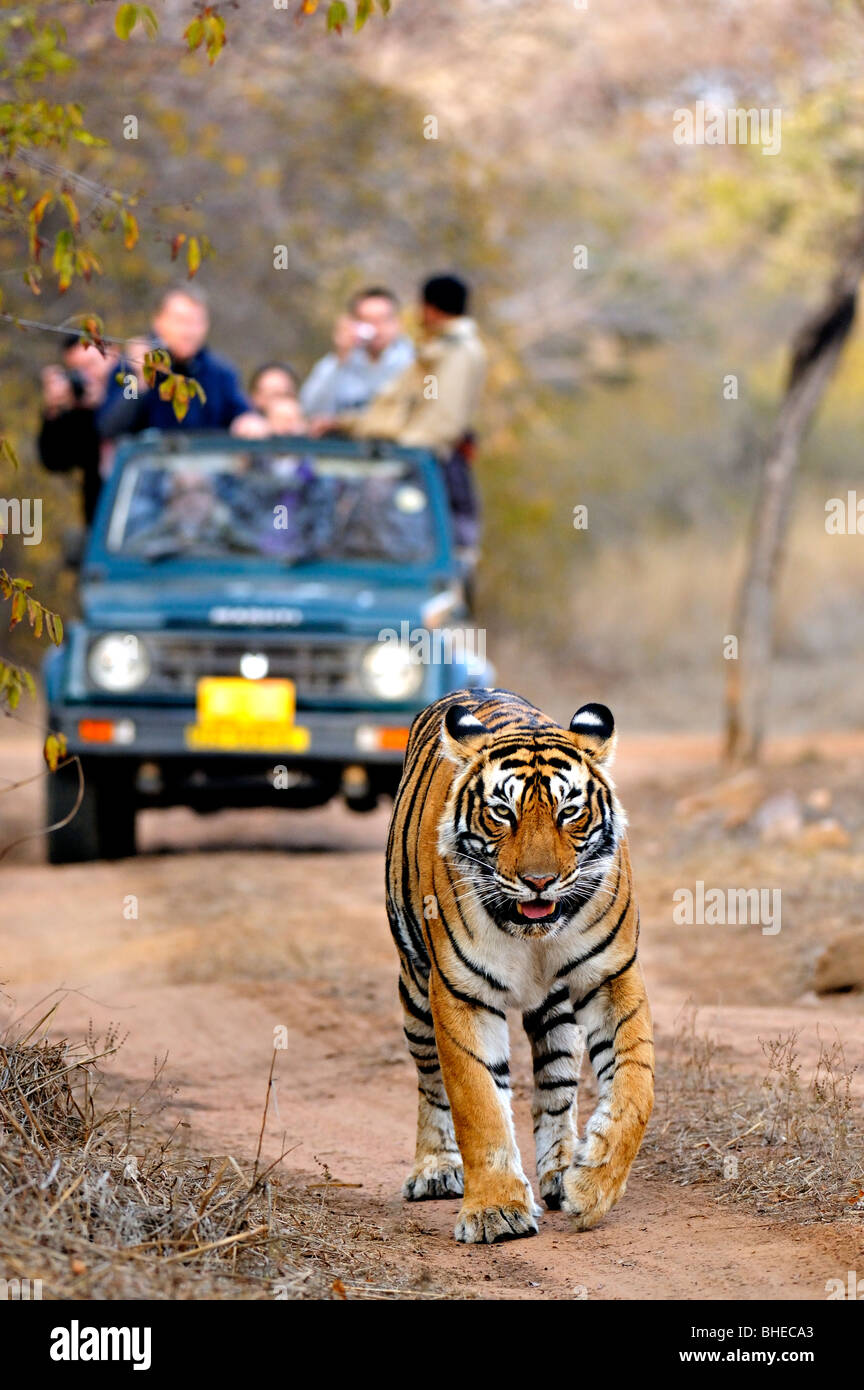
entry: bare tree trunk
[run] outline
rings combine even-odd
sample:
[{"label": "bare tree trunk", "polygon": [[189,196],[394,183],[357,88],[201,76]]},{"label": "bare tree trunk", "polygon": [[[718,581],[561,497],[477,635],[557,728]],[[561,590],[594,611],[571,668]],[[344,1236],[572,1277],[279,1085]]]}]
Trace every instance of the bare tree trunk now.
[{"label": "bare tree trunk", "polygon": [[763,735],[773,649],[775,600],[802,442],[834,373],[855,316],[857,289],[864,270],[864,219],[853,244],[842,261],[823,305],[806,321],[793,342],[787,387],[764,458],[760,487],[752,522],[749,556],[737,596],[732,632],[738,639],[738,659],[727,662],[726,701],[726,757],[732,760],[755,761],[758,757]]}]

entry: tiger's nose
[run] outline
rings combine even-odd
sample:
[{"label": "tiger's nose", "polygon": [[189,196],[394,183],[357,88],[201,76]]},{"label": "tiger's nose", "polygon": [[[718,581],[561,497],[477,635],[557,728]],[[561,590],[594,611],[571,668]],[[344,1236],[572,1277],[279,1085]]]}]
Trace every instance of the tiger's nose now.
[{"label": "tiger's nose", "polygon": [[558,875],[554,874],[539,876],[527,875],[523,874],[522,877],[524,882],[534,889],[540,895],[548,885],[553,882]]}]

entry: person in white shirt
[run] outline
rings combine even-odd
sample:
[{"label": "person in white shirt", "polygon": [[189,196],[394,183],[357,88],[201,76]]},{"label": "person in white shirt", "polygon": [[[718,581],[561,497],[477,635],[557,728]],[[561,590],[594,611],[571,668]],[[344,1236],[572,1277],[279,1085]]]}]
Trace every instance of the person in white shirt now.
[{"label": "person in white shirt", "polygon": [[385,387],[364,410],[311,420],[310,434],[338,433],[357,438],[391,440],[403,446],[432,450],[440,459],[449,494],[457,545],[467,551],[475,551],[480,535],[479,501],[473,479],[474,425],[486,376],[487,354],[473,318],[469,317],[470,288],[460,277],[451,274],[433,275],[421,286],[419,308],[422,333],[413,363]]},{"label": "person in white shirt", "polygon": [[300,401],[306,416],[338,416],[345,412],[362,410],[414,360],[414,347],[409,337],[402,331],[397,297],[388,289],[374,285],[355,294],[350,301],[347,313],[340,316],[334,330],[334,350],[318,361],[300,391]]}]

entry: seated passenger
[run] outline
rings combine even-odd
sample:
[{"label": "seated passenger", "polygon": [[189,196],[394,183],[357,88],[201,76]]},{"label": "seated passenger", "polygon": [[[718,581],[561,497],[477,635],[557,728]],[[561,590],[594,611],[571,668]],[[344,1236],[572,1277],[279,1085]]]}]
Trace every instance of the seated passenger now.
[{"label": "seated passenger", "polygon": [[266,416],[269,434],[275,436],[284,436],[299,435],[305,433],[305,420],[299,400],[284,397],[272,402]]},{"label": "seated passenger", "polygon": [[269,362],[257,367],[249,382],[249,397],[254,410],[266,417],[269,407],[274,401],[287,398],[296,399],[299,391],[299,379],[293,368],[287,363]]},{"label": "seated passenger", "polygon": [[256,370],[250,381],[250,399],[255,410],[235,420],[230,432],[239,437],[250,439],[281,435],[302,434],[305,429],[305,420],[297,395],[297,379],[292,367],[279,363],[268,363]]},{"label": "seated passenger", "polygon": [[154,557],[162,553],[172,553],[176,550],[192,551],[200,545],[233,548],[235,528],[230,507],[218,497],[213,480],[198,470],[174,472],[169,479],[167,499],[150,525],[137,530],[135,537],[134,553]]}]

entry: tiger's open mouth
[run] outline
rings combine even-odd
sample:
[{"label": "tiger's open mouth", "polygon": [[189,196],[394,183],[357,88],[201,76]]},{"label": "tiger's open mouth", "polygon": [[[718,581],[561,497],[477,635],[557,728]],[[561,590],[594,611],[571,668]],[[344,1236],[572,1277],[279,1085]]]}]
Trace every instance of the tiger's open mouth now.
[{"label": "tiger's open mouth", "polygon": [[545,918],[555,913],[558,903],[546,901],[540,898],[524,902],[516,903],[519,914],[530,920],[536,920]]},{"label": "tiger's open mouth", "polygon": [[593,895],[594,888],[586,882],[580,889],[563,895],[553,901],[539,896],[525,901],[511,897],[486,905],[486,909],[500,928],[521,938],[544,936],[555,930],[578,912]]}]

